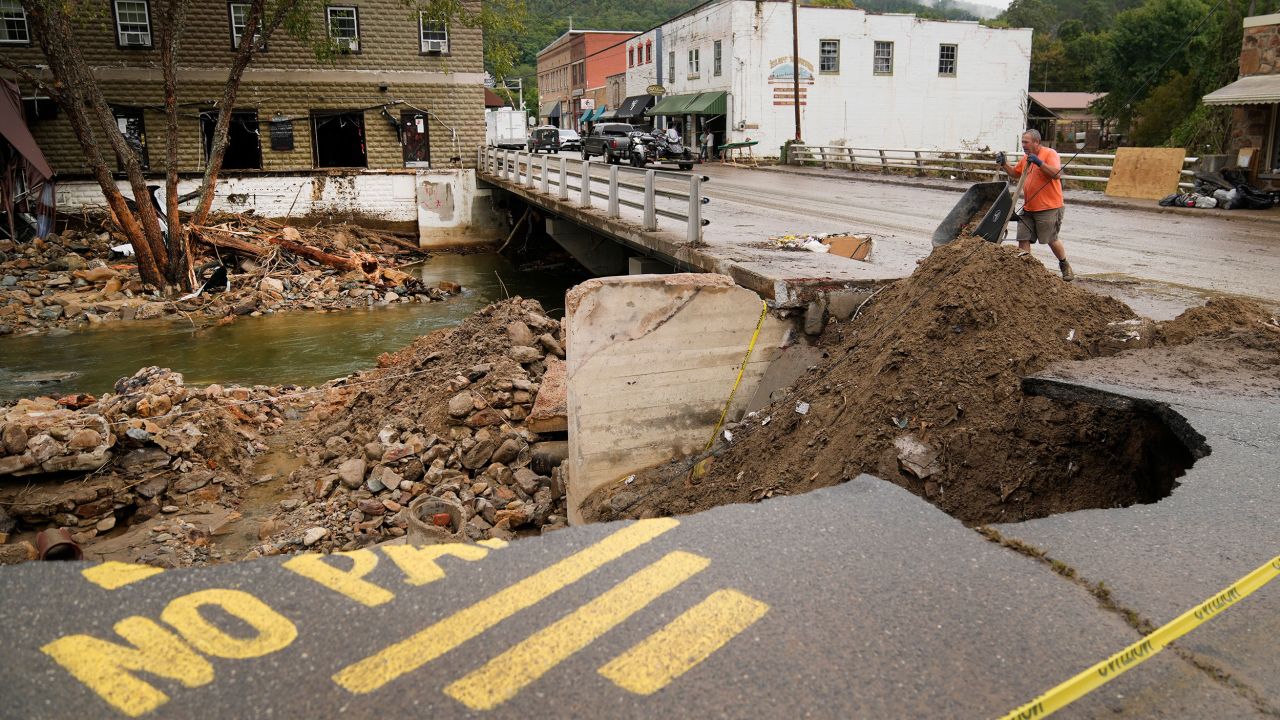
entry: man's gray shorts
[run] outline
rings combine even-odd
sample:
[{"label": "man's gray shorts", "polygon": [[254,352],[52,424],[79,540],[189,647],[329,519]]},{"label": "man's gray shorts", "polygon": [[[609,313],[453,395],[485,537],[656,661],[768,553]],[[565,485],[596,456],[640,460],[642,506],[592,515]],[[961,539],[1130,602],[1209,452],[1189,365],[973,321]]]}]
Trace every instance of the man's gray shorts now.
[{"label": "man's gray shorts", "polygon": [[1037,242],[1048,244],[1058,239],[1064,213],[1063,207],[1040,211],[1024,211],[1018,214],[1017,221],[1017,233],[1016,238],[1019,243],[1025,242],[1032,243]]}]

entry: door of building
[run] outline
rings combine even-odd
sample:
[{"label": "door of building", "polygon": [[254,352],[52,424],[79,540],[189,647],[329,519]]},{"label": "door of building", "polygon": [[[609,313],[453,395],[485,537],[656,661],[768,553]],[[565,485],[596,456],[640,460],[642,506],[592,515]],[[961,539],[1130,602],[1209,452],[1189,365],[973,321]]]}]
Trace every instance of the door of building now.
[{"label": "door of building", "polygon": [[401,114],[401,137],[404,165],[408,168],[419,167],[426,168],[430,167],[430,152],[429,129],[427,114],[423,112],[412,110],[403,110]]}]

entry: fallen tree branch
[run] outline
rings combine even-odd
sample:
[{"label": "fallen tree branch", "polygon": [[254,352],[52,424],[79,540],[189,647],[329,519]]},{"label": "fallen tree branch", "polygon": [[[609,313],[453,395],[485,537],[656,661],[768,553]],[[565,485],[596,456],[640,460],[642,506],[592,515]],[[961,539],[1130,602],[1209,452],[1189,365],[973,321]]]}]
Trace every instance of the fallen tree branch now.
[{"label": "fallen tree branch", "polygon": [[236,237],[230,233],[213,228],[198,226],[190,226],[189,231],[195,240],[212,247],[231,250],[254,257],[262,257],[269,253],[268,249]]}]

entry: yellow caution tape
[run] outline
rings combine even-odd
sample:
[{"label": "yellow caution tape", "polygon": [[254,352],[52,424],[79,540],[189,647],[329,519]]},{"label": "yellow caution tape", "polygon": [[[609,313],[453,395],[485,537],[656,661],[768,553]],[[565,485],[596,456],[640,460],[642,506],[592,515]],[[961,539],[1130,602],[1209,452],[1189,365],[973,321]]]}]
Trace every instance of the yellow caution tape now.
[{"label": "yellow caution tape", "polygon": [[704,450],[708,450],[712,447],[719,432],[722,427],[741,381],[748,363],[758,339],[768,308],[767,303],[762,299],[762,309],[745,355],[741,362],[735,381],[718,421]]},{"label": "yellow caution tape", "polygon": [[1170,643],[1221,613],[1280,575],[1280,556],[1277,556],[1222,591],[1151,633],[1144,638],[1057,686],[1030,702],[1003,716],[1000,720],[1023,720],[1046,717],[1084,696],[1128,670],[1151,658]]}]

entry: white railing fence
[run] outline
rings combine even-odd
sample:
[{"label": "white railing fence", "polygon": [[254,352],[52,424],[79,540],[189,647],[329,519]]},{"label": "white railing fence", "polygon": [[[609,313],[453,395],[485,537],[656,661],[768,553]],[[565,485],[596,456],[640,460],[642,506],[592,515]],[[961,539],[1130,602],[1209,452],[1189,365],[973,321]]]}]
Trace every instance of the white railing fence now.
[{"label": "white railing fence", "polygon": [[[975,152],[960,150],[915,149],[793,145],[788,152],[791,164],[824,167],[846,167],[851,170],[877,169],[884,173],[908,174],[921,177],[931,173],[960,173],[967,177],[978,176],[1003,177],[1002,173],[995,168],[993,152]],[[1062,179],[1083,184],[1092,189],[1102,189],[1109,180],[1115,158],[1114,154],[1079,154],[1060,151],[1064,161],[1070,160]],[[1181,174],[1180,188],[1191,188],[1194,177],[1194,168],[1199,159],[1195,157],[1186,157]],[[1015,163],[1023,156],[1021,152],[1007,153],[1010,162]]]},{"label": "white railing fence", "polygon": [[660,218],[671,220],[684,226],[688,243],[699,243],[703,238],[703,228],[711,222],[702,216],[702,205],[710,201],[701,195],[701,184],[709,178],[694,174],[607,164],[559,155],[555,156],[487,147],[478,150],[478,167],[481,173],[566,202],[574,202],[581,208],[594,208],[597,200],[603,201],[608,218],[621,220],[624,208],[637,211],[640,224],[647,231],[658,231]]}]

